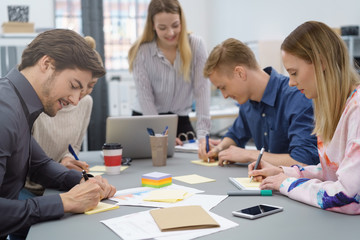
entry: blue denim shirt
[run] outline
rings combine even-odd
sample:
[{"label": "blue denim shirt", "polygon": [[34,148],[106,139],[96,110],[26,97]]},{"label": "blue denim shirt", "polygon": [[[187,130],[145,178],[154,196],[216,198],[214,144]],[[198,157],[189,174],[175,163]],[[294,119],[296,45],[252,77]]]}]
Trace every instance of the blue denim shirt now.
[{"label": "blue denim shirt", "polygon": [[244,147],[249,140],[253,139],[257,149],[264,147],[267,152],[274,153],[289,153],[292,158],[305,164],[318,164],[319,160],[316,137],[311,134],[314,126],[312,101],[307,98],[295,88],[289,86],[289,78],[278,73],[273,68],[269,67],[263,70],[270,75],[270,79],[260,102],[250,100],[240,106],[239,115],[225,136],[230,138],[236,142],[237,146]]}]

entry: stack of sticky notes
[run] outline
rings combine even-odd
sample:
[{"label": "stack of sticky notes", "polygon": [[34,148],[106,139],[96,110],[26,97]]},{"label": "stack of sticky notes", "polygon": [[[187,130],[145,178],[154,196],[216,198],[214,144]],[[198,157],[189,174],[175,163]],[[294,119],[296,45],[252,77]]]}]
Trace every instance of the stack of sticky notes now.
[{"label": "stack of sticky notes", "polygon": [[158,188],[164,187],[172,184],[172,178],[171,174],[162,173],[160,172],[152,172],[150,173],[149,173],[142,175],[142,186]]}]

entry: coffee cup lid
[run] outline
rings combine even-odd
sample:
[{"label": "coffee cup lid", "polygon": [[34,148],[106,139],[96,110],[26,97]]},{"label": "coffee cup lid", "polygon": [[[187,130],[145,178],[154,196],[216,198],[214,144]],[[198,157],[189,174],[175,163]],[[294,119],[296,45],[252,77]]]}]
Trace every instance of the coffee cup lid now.
[{"label": "coffee cup lid", "polygon": [[117,143],[104,143],[103,147],[101,148],[104,149],[120,149],[122,148],[121,144]]}]

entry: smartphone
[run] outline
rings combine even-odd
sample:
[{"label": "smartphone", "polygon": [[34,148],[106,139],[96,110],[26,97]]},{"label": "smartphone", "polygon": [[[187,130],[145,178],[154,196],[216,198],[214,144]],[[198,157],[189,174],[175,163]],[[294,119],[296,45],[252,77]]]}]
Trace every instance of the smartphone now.
[{"label": "smartphone", "polygon": [[239,211],[233,211],[232,213],[234,216],[247,218],[250,219],[254,219],[269,215],[275,213],[279,212],[283,210],[283,207],[276,206],[265,204],[261,204],[256,206],[255,206],[238,210]]}]

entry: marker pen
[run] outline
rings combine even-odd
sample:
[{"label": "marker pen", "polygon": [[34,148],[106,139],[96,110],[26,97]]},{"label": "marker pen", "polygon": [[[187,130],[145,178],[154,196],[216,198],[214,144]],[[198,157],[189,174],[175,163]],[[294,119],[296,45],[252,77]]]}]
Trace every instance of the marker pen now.
[{"label": "marker pen", "polygon": [[272,190],[239,190],[241,191],[236,191],[226,193],[230,196],[272,196]]}]

